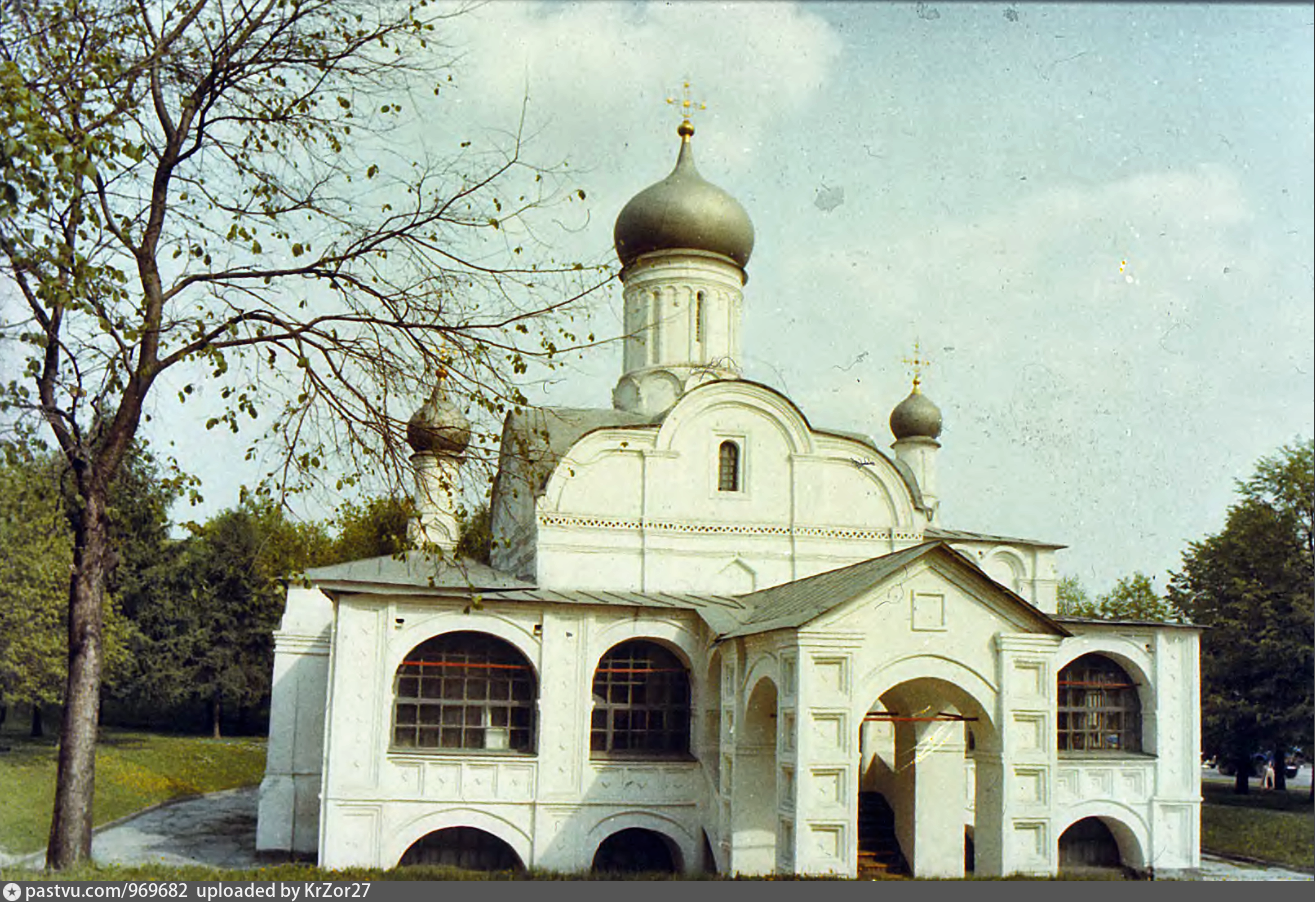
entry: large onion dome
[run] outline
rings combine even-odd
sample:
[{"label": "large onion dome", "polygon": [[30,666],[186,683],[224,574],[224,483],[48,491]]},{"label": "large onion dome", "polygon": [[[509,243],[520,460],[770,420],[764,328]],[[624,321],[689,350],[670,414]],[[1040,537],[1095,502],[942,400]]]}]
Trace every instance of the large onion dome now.
[{"label": "large onion dome", "polygon": [[461,455],[467,449],[471,436],[471,425],[461,410],[447,399],[440,384],[435,387],[429,398],[410,419],[407,426],[407,441],[415,453],[431,453],[436,455],[454,457]]},{"label": "large onion dome", "polygon": [[892,432],[897,440],[909,438],[924,438],[935,439],[940,435],[942,428],[942,415],[937,405],[921,393],[916,382],[909,395],[895,407],[890,416],[889,423]]},{"label": "large onion dome", "polygon": [[716,253],[730,258],[742,268],[747,265],[754,243],[753,226],[744,208],[727,192],[703,179],[694,163],[691,141],[695,129],[687,120],[677,129],[682,141],[674,170],[663,180],[643,190],[627,203],[617,218],[614,229],[614,247],[623,266],[627,266],[642,254],[662,250],[689,249]]}]

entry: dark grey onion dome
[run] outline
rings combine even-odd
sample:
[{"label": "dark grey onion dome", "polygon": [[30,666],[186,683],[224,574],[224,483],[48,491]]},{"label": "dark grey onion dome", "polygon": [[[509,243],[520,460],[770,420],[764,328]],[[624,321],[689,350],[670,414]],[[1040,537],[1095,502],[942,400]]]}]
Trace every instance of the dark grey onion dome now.
[{"label": "dark grey onion dome", "polygon": [[897,440],[916,437],[935,439],[940,435],[942,428],[942,416],[938,407],[922,393],[916,384],[910,394],[894,408],[890,416],[889,424],[892,432]]},{"label": "dark grey onion dome", "polygon": [[436,386],[430,397],[410,419],[407,426],[407,442],[415,453],[431,453],[442,456],[458,457],[467,449],[471,436],[471,425],[463,413],[444,396],[441,386]]},{"label": "dark grey onion dome", "polygon": [[621,211],[614,226],[614,246],[622,265],[627,267],[642,254],[661,250],[690,249],[711,252],[728,257],[742,268],[747,265],[754,243],[754,230],[746,211],[730,194],[703,179],[696,169],[690,140],[695,130],[687,120],[678,129],[681,145],[676,165],[669,176],[635,195]]}]

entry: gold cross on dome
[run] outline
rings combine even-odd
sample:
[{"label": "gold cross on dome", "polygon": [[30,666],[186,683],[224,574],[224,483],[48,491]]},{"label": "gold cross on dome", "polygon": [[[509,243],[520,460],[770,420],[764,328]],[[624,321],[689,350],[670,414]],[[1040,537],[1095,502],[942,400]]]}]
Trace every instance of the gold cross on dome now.
[{"label": "gold cross on dome", "polygon": [[681,98],[666,97],[666,103],[670,105],[679,105],[684,121],[688,123],[692,114],[696,111],[706,110],[706,103],[692,101],[691,88],[691,83],[686,79],[682,84]]},{"label": "gold cross on dome", "polygon": [[915,340],[914,353],[912,358],[907,357],[903,358],[903,362],[912,367],[913,379],[913,387],[916,391],[920,387],[922,373],[925,369],[930,367],[931,361],[921,355],[920,342]]}]

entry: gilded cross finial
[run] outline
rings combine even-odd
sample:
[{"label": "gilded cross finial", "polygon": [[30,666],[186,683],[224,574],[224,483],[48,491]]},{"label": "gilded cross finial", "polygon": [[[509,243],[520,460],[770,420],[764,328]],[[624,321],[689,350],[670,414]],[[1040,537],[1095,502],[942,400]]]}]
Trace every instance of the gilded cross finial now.
[{"label": "gilded cross finial", "polygon": [[679,105],[683,119],[682,127],[688,126],[692,128],[690,120],[693,112],[706,110],[706,104],[692,100],[691,83],[686,79],[682,84],[681,95],[679,99],[675,97],[667,97],[666,102],[670,105]]},{"label": "gilded cross finial", "polygon": [[912,368],[913,378],[913,390],[918,392],[921,381],[922,372],[931,365],[931,361],[923,356],[921,350],[919,341],[915,341],[913,357],[909,357],[903,358],[903,362]]}]

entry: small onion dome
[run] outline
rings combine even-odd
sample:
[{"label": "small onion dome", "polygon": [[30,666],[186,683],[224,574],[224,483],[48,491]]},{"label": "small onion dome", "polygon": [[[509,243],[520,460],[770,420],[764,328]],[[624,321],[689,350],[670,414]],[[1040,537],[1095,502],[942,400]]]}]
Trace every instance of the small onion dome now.
[{"label": "small onion dome", "polygon": [[940,435],[942,428],[942,416],[938,407],[920,391],[916,383],[910,394],[893,409],[888,423],[892,432],[897,440],[918,437],[935,439]]},{"label": "small onion dome", "polygon": [[627,266],[642,254],[659,250],[690,249],[711,252],[731,258],[742,268],[747,265],[754,243],[754,230],[746,211],[730,194],[703,179],[696,169],[690,140],[694,132],[693,126],[687,120],[677,129],[682,141],[674,170],[663,180],[643,190],[627,203],[617,218],[614,229],[614,246],[622,265]]},{"label": "small onion dome", "polygon": [[430,453],[443,456],[457,457],[465,451],[471,438],[471,425],[463,413],[444,396],[441,386],[436,386],[430,397],[410,419],[407,426],[407,441],[415,453]]}]

